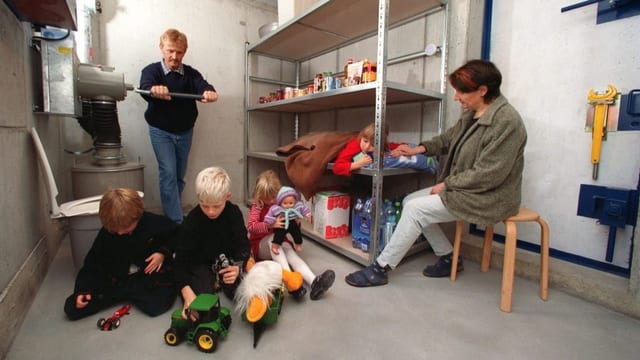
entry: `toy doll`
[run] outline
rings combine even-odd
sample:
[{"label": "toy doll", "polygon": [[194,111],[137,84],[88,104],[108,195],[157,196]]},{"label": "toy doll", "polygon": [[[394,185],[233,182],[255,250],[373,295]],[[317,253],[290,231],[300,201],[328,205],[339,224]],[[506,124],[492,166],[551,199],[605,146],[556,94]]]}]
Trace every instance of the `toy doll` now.
[{"label": "toy doll", "polygon": [[270,207],[264,219],[265,223],[269,224],[273,224],[280,215],[284,216],[285,222],[284,228],[274,228],[274,235],[272,243],[272,250],[276,253],[284,240],[287,233],[291,234],[295,244],[296,251],[301,251],[302,236],[298,219],[305,218],[311,221],[311,210],[300,201],[298,192],[294,189],[284,185],[279,191],[276,199],[276,203]]}]

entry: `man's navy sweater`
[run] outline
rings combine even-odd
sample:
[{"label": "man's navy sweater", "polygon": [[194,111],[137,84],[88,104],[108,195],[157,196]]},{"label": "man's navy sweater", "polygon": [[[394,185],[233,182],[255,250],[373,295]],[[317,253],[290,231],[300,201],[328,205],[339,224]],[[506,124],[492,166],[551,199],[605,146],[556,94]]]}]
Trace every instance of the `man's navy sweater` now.
[{"label": "man's navy sweater", "polygon": [[[145,112],[145,119],[149,125],[173,133],[177,133],[189,130],[194,126],[198,113],[196,103],[194,99],[189,99],[173,97],[170,101],[159,99],[146,95],[142,95],[144,99],[148,102],[148,106]],[[153,85],[165,85],[173,93],[181,93],[201,95],[206,90],[215,90],[213,86],[207,82],[197,70],[190,66],[183,64],[184,71],[184,75],[172,71],[165,75],[160,61],[147,66],[142,70],[140,82],[140,89],[145,90],[150,90]]]}]

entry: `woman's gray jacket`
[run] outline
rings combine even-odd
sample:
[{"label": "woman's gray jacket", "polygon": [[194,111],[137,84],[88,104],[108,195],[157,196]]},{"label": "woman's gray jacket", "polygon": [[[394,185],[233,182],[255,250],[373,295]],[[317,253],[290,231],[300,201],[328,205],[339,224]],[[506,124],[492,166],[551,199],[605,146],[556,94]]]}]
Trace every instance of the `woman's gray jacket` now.
[{"label": "woman's gray jacket", "polygon": [[482,225],[491,225],[516,214],[520,208],[522,176],[524,164],[524,150],[527,138],[526,129],[520,116],[514,107],[510,105],[505,97],[501,95],[494,101],[480,118],[466,131],[467,125],[473,121],[474,111],[468,110],[464,112],[458,122],[442,134],[422,143],[426,150],[426,155],[448,155],[438,176],[438,182],[445,182],[445,191],[440,192],[443,203],[450,212],[467,222]]}]

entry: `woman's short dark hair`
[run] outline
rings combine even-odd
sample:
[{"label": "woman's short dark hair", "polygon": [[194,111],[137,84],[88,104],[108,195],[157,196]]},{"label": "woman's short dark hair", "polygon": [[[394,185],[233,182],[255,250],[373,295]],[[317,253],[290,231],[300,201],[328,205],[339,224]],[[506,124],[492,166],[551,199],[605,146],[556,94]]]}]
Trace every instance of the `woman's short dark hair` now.
[{"label": "woman's short dark hair", "polygon": [[487,92],[484,96],[484,102],[488,103],[497,98],[500,94],[500,88],[502,76],[499,70],[492,62],[484,60],[471,60],[457,69],[449,75],[449,82],[455,90],[463,93],[467,93],[475,91],[482,85],[487,86]]}]

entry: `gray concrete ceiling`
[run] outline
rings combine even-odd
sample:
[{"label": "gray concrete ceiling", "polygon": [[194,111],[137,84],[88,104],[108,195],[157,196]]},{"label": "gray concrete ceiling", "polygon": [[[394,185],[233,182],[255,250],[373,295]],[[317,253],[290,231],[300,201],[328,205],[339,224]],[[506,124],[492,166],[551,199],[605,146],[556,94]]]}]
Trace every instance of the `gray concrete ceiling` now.
[{"label": "gray concrete ceiling", "polygon": [[278,0],[244,0],[248,3],[252,3],[256,5],[254,6],[266,8],[271,8],[275,10],[277,10],[277,6]]}]

